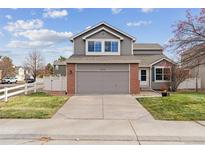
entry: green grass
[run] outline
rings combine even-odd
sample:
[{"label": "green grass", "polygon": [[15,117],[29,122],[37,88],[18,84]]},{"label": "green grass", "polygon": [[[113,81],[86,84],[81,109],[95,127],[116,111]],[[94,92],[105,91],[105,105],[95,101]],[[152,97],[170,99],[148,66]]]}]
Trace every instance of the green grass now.
[{"label": "green grass", "polygon": [[144,98],[141,98],[137,99],[152,115],[155,119],[164,120],[205,120],[205,93],[174,93],[170,95],[172,96],[166,97]]},{"label": "green grass", "polygon": [[11,99],[10,97],[8,102],[5,102],[1,101],[0,104],[0,118],[12,118],[31,119],[29,118],[42,119],[51,118],[54,113],[65,103],[68,98],[67,96],[52,96],[48,94],[42,92],[38,92],[28,95],[17,96],[12,98]]}]

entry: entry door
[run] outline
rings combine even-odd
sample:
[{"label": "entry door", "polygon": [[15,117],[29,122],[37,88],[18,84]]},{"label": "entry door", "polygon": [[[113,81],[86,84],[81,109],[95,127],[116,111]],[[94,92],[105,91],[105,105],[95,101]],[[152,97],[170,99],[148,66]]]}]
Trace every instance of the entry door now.
[{"label": "entry door", "polygon": [[139,71],[139,77],[140,83],[140,87],[149,87],[149,69],[147,68],[140,68]]}]

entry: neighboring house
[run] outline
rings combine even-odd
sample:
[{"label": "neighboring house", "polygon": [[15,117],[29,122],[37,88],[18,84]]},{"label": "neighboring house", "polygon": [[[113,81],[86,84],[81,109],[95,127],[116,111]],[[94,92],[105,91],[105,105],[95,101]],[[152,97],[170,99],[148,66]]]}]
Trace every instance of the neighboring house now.
[{"label": "neighboring house", "polygon": [[[199,85],[201,85],[200,89],[205,89],[205,60],[204,56],[205,45],[203,44],[201,45],[197,45],[195,46],[191,49],[186,51],[181,55],[182,67],[185,67],[189,69],[190,71],[190,78],[196,78],[198,75],[199,81]],[[192,80],[195,82],[197,81]]]},{"label": "neighboring house", "polygon": [[15,76],[17,79],[17,81],[24,81],[25,77],[25,71],[23,67],[17,66],[15,68],[16,76]]},{"label": "neighboring house", "polygon": [[108,24],[103,22],[92,27],[72,37],[70,42],[73,42],[74,54],[64,62],[64,66],[66,62],[67,88],[68,94],[138,94],[143,89],[159,89],[165,85],[170,86],[172,67],[175,62],[172,61],[164,55],[162,47],[158,44],[147,43],[143,44],[137,43],[134,37]]},{"label": "neighboring house", "polygon": [[63,61],[57,60],[55,61],[54,62],[54,75],[59,76],[66,76],[66,61]]},{"label": "neighboring house", "polygon": [[15,66],[15,72],[16,76],[15,76],[17,79],[17,81],[24,81],[26,77],[27,78],[30,78],[31,77],[31,73],[28,71],[30,70],[20,66]]},{"label": "neighboring house", "polygon": [[202,79],[200,80],[201,88],[201,89],[205,89],[205,64],[204,64],[202,65],[201,65],[190,70],[190,74],[192,78],[196,78],[196,75],[198,71],[198,78]]}]

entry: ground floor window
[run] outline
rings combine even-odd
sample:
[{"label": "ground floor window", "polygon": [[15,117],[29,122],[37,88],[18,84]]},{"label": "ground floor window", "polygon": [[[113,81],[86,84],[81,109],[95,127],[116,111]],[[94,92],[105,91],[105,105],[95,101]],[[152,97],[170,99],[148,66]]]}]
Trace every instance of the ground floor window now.
[{"label": "ground floor window", "polygon": [[155,67],[155,80],[158,81],[170,81],[171,79],[171,68],[169,67]]}]

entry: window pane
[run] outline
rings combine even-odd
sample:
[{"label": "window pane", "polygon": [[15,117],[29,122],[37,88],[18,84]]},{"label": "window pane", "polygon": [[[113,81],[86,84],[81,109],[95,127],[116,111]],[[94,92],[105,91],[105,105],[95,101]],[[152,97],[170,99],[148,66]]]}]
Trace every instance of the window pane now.
[{"label": "window pane", "polygon": [[118,52],[118,42],[114,41],[116,42],[112,42],[112,52]]},{"label": "window pane", "polygon": [[141,75],[145,75],[146,77],[146,70],[141,70]]},{"label": "window pane", "polygon": [[156,80],[162,80],[162,75],[156,75]]},{"label": "window pane", "polygon": [[170,75],[164,75],[164,80],[170,80]]},{"label": "window pane", "polygon": [[97,41],[99,42],[95,42],[95,52],[101,52],[101,42]]},{"label": "window pane", "polygon": [[111,42],[109,41],[105,41],[105,52],[111,52]]},{"label": "window pane", "polygon": [[164,68],[164,74],[170,74],[171,72],[170,73],[170,68]]},{"label": "window pane", "polygon": [[162,68],[156,68],[156,80],[162,80],[163,79],[162,76]]},{"label": "window pane", "polygon": [[162,74],[162,68],[156,68],[156,73],[159,74],[157,73]]},{"label": "window pane", "polygon": [[94,41],[89,41],[88,44],[88,51],[90,52],[94,52]]},{"label": "window pane", "polygon": [[146,76],[141,76],[141,81],[146,81]]}]

